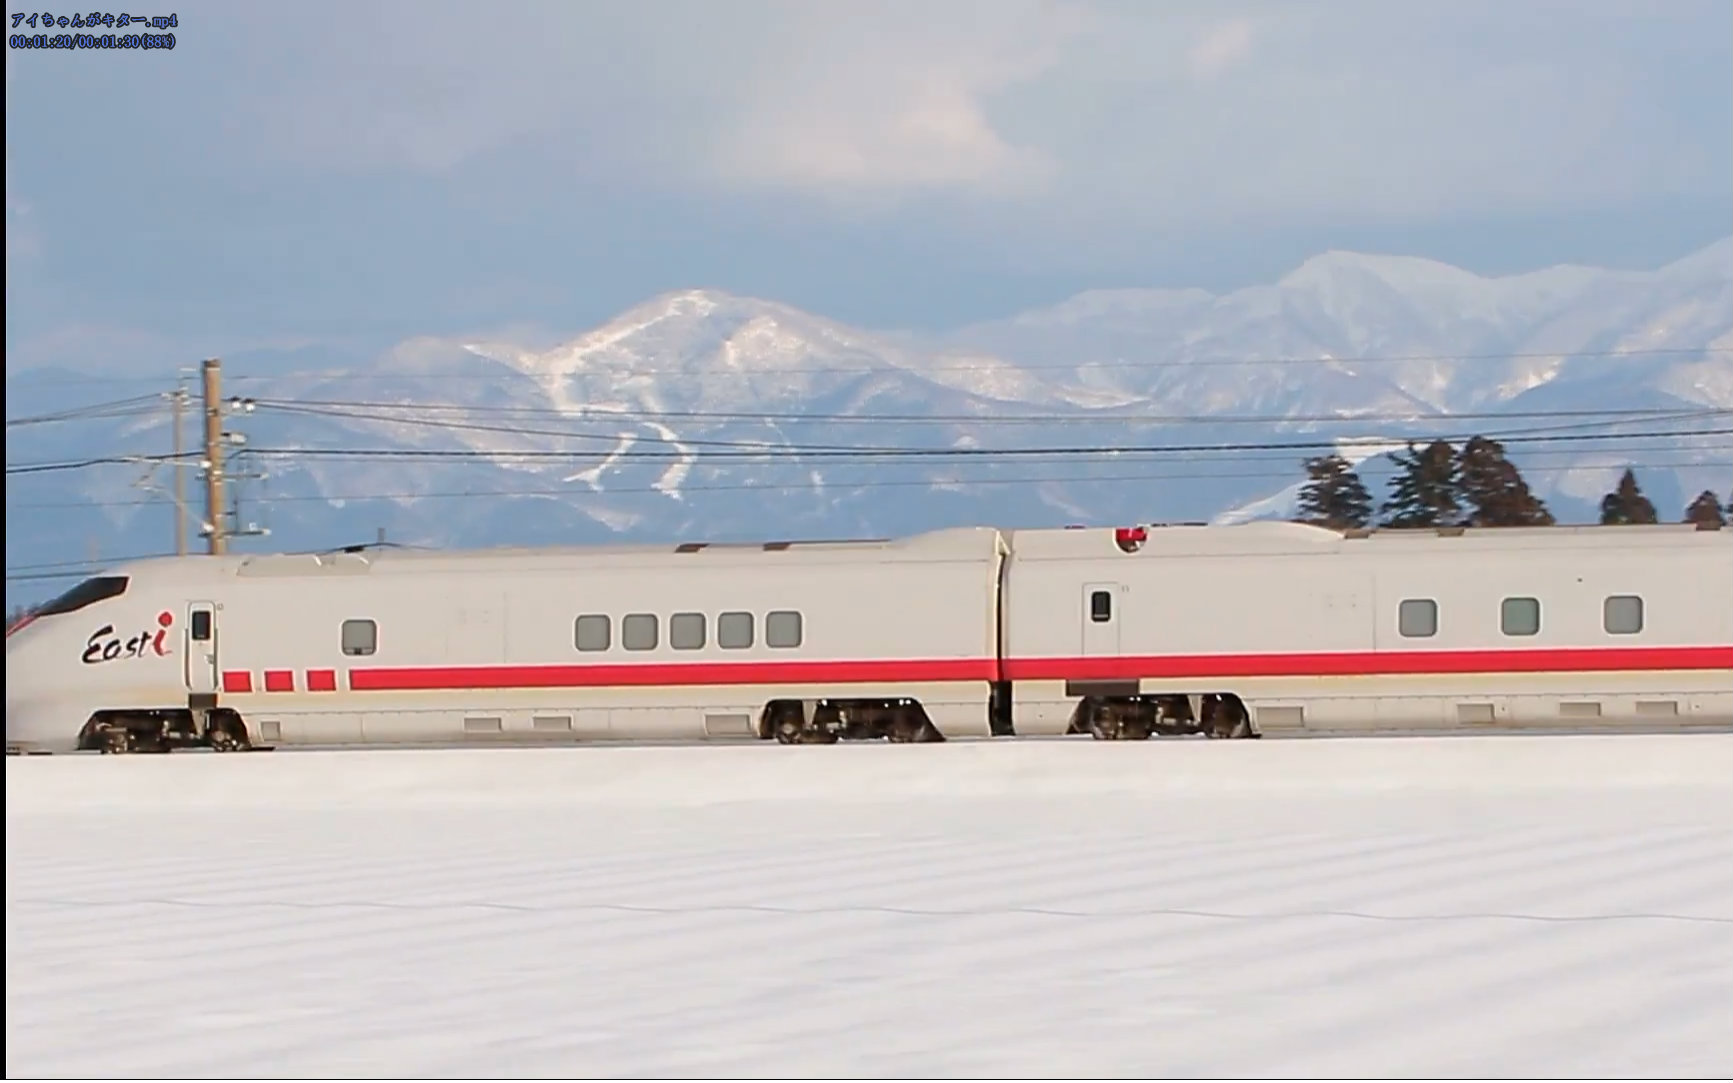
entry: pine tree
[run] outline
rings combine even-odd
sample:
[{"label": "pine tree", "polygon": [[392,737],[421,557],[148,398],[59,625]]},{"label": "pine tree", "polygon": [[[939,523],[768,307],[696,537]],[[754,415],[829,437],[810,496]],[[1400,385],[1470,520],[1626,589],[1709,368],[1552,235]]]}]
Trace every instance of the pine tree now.
[{"label": "pine tree", "polygon": [[1503,446],[1493,439],[1477,436],[1470,439],[1463,448],[1459,461],[1462,501],[1470,507],[1467,523],[1473,526],[1545,526],[1554,524],[1554,519],[1541,500],[1534,495],[1516,467],[1506,458]]},{"label": "pine tree", "polygon": [[1460,525],[1462,516],[1459,496],[1461,485],[1454,448],[1446,441],[1438,439],[1417,452],[1411,443],[1406,454],[1392,456],[1400,471],[1392,480],[1390,499],[1384,503],[1385,525],[1394,528],[1417,528]]},{"label": "pine tree", "polygon": [[1704,490],[1691,503],[1685,511],[1684,521],[1688,523],[1726,525],[1727,517],[1716,494],[1711,490]]},{"label": "pine tree", "polygon": [[1301,491],[1298,510],[1299,521],[1339,530],[1366,526],[1372,517],[1372,499],[1366,487],[1345,458],[1335,453],[1308,459],[1305,464],[1309,480]]},{"label": "pine tree", "polygon": [[1601,504],[1601,525],[1650,524],[1658,522],[1657,513],[1652,503],[1642,493],[1632,470],[1627,468],[1614,491],[1605,496]]}]

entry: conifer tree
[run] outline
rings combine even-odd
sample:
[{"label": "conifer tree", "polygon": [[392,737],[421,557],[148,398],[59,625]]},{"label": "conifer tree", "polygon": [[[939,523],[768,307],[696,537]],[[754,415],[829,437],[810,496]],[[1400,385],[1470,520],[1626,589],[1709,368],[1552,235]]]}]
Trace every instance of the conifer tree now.
[{"label": "conifer tree", "polygon": [[1298,510],[1299,521],[1338,530],[1366,526],[1372,518],[1372,499],[1366,487],[1346,459],[1336,453],[1308,459],[1305,464],[1309,480],[1301,491]]},{"label": "conifer tree", "polygon": [[1461,523],[1460,480],[1454,448],[1446,441],[1439,438],[1417,452],[1411,443],[1406,453],[1392,456],[1400,471],[1392,478],[1390,498],[1383,504],[1384,525],[1395,528],[1453,526]]},{"label": "conifer tree", "polygon": [[1652,503],[1642,493],[1632,470],[1627,468],[1614,491],[1606,494],[1601,503],[1601,525],[1650,524],[1658,522],[1657,513]]},{"label": "conifer tree", "polygon": [[1507,459],[1502,445],[1494,439],[1475,436],[1464,445],[1459,461],[1462,500],[1468,507],[1467,524],[1474,526],[1545,526],[1554,524],[1554,518],[1541,500],[1534,495],[1516,467]]},{"label": "conifer tree", "polygon": [[1704,490],[1691,503],[1685,511],[1684,521],[1688,523],[1726,525],[1727,516],[1720,503],[1719,499],[1712,490]]}]

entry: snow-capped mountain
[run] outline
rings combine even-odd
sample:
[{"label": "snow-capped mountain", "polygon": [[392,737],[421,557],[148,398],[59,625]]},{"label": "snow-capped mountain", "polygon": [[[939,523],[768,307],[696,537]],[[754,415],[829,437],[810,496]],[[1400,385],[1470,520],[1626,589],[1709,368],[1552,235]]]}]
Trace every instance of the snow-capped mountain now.
[{"label": "snow-capped mountain", "polygon": [[[401,543],[460,545],[598,540],[888,535],[971,521],[1018,525],[1248,518],[1289,513],[1309,454],[1334,443],[1365,467],[1376,497],[1384,495],[1379,456],[1406,440],[1484,432],[1502,438],[1536,490],[1563,519],[1583,519],[1629,462],[1662,512],[1676,518],[1696,491],[1733,488],[1733,437],[1589,439],[1583,437],[1733,428],[1733,236],[1680,261],[1646,273],[1565,266],[1494,279],[1428,260],[1334,252],[1313,258],[1277,282],[1217,295],[1198,290],[1098,290],[1007,319],[932,336],[858,329],[777,303],[702,289],[663,294],[553,348],[428,338],[404,342],[368,366],[312,366],[250,379],[245,356],[225,360],[230,391],[254,397],[259,409],[233,422],[249,440],[232,469],[270,476],[241,482],[242,520],[268,524],[271,537],[237,541],[236,548],[294,548],[371,541],[379,527]],[[134,484],[147,467],[129,465],[8,477],[8,568],[164,551],[173,540],[165,503]],[[8,463],[165,453],[170,445],[166,409],[126,418],[8,428]],[[118,396],[29,372],[7,380],[10,418]],[[1607,410],[1669,411],[1678,417],[1606,417]],[[41,594],[30,580],[8,584],[8,598]]]}]

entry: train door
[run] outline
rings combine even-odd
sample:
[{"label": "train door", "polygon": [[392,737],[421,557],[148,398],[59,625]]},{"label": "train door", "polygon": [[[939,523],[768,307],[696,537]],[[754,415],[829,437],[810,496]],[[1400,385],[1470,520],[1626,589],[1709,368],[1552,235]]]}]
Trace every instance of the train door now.
[{"label": "train door", "polygon": [[218,688],[218,670],[219,666],[215,617],[216,607],[210,602],[194,602],[188,606],[185,652],[186,679],[189,693],[196,695],[217,693]]},{"label": "train door", "polygon": [[1082,652],[1085,656],[1104,655],[1116,655],[1120,653],[1120,607],[1121,585],[1113,583],[1090,583],[1083,586],[1082,625]]}]

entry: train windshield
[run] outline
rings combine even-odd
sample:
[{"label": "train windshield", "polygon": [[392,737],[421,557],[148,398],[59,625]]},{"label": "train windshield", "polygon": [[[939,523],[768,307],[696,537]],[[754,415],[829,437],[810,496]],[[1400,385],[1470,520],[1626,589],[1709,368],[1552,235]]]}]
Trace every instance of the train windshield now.
[{"label": "train windshield", "polygon": [[43,605],[32,610],[32,616],[39,617],[74,612],[97,602],[120,596],[127,588],[129,580],[127,576],[101,576],[86,580]]}]

